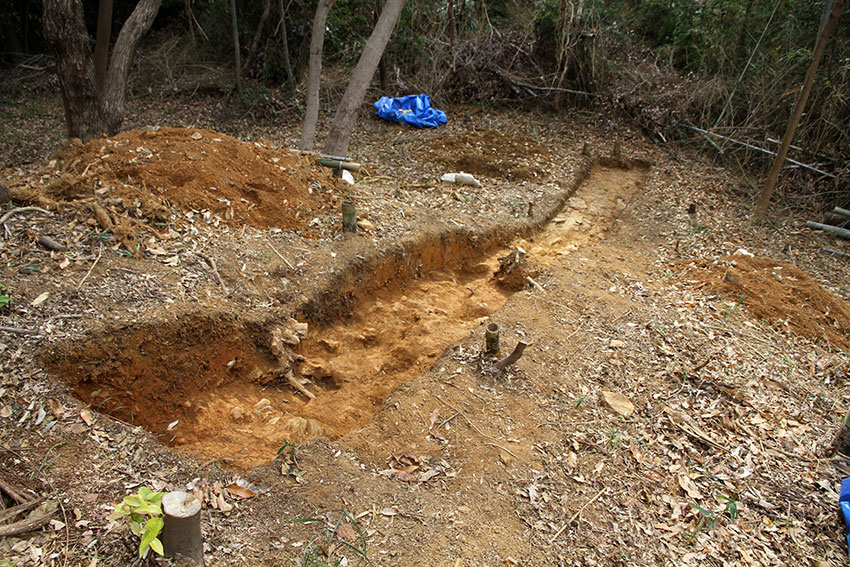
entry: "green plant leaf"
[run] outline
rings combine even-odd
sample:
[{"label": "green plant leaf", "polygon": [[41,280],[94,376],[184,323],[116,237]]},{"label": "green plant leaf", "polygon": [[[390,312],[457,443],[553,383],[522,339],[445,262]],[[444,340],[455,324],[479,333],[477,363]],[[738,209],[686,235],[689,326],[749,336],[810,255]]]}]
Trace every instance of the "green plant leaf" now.
[{"label": "green plant leaf", "polygon": [[153,493],[154,492],[145,486],[140,486],[138,490],[138,494],[141,498],[144,501],[148,501]]},{"label": "green plant leaf", "polygon": [[154,551],[160,555],[164,555],[164,552],[162,543],[157,537],[150,542],[150,546]]},{"label": "green plant leaf", "polygon": [[131,519],[129,523],[131,531],[137,536],[141,536],[143,532],[141,522],[135,521]]},{"label": "green plant leaf", "polygon": [[139,496],[134,494],[135,495],[129,495],[123,498],[123,503],[125,504],[132,510],[141,506],[145,503]]},{"label": "green plant leaf", "polygon": [[163,527],[163,518],[155,517],[148,520],[145,525],[144,532],[141,539],[139,551],[141,557],[154,540],[156,540]]}]

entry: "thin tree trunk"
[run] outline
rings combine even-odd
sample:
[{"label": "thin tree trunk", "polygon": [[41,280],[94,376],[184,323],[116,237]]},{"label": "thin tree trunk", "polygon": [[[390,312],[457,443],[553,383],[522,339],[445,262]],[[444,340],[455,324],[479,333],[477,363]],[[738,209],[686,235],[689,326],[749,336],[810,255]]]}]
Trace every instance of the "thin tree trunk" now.
[{"label": "thin tree trunk", "polygon": [[94,53],[95,79],[95,84],[98,95],[102,95],[105,84],[108,65],[108,56],[111,37],[113,0],[100,0],[98,13],[96,42]]},{"label": "thin tree trunk", "polygon": [[455,19],[455,13],[454,0],[448,0],[447,4],[449,29],[450,49],[451,53],[454,54],[455,47],[457,40],[457,27]]},{"label": "thin tree trunk", "polygon": [[43,0],[43,20],[45,39],[55,58],[62,95],[68,134],[69,138],[79,138],[85,142],[103,135],[104,128],[98,108],[98,99],[94,79],[94,68],[89,41],[85,26],[82,3],[78,0]]},{"label": "thin tree trunk", "polygon": [[345,156],[348,150],[349,141],[359,107],[362,102],[383,53],[390,38],[403,8],[406,0],[387,0],[377,23],[365,46],[345,92],[334,116],[324,147],[324,153],[341,156]]},{"label": "thin tree trunk", "polygon": [[[380,88],[382,93],[386,93],[388,89],[387,69],[386,58],[382,55],[380,59],[378,67],[379,81]],[[377,25],[377,20],[384,7],[384,0],[376,0],[375,25]]]},{"label": "thin tree trunk", "polygon": [[245,60],[243,68],[246,69],[249,67],[255,56],[261,35],[269,16],[270,8],[270,0],[263,0],[263,7],[260,19],[247,56]]},{"label": "thin tree trunk", "polygon": [[234,51],[235,77],[237,92],[241,100],[244,95],[241,74],[241,59],[237,16],[235,0],[230,0],[229,4],[231,15],[232,31],[233,37]]},{"label": "thin tree trunk", "polygon": [[327,18],[335,0],[319,0],[313,22],[309,56],[305,115],[299,149],[303,151],[313,150],[318,119],[320,85],[322,65],[322,58],[324,35]]},{"label": "thin tree trunk", "polygon": [[100,112],[103,120],[107,135],[111,136],[117,133],[124,118],[124,106],[127,82],[131,66],[136,49],[140,41],[150,28],[161,4],[161,0],[140,0],[131,14],[121,28],[112,53],[104,90],[100,98]]},{"label": "thin tree trunk", "polygon": [[766,184],[762,191],[754,213],[754,220],[759,223],[765,219],[770,200],[787,155],[793,137],[809,96],[817,69],[824,53],[829,37],[837,26],[843,10],[844,0],[834,0],[832,7],[820,32],[803,86],[791,115],[789,122],[768,177]]},{"label": "thin tree trunk", "polygon": [[281,30],[281,36],[283,55],[288,86],[292,92],[295,88],[294,76],[291,64],[289,51],[288,36],[285,18],[286,14],[283,0],[278,0],[279,4],[279,8],[281,16],[279,25]]}]

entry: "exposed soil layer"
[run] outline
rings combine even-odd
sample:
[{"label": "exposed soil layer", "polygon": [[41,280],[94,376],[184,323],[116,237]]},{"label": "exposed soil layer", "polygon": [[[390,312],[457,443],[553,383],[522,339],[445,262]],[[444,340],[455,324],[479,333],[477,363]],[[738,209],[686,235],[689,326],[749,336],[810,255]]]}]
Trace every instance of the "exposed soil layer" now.
[{"label": "exposed soil layer", "polygon": [[17,197],[38,202],[46,198],[61,203],[74,203],[92,209],[96,203],[107,212],[119,238],[151,228],[155,234],[174,221],[188,212],[189,219],[218,225],[272,227],[317,235],[313,219],[337,211],[339,199],[348,186],[311,158],[287,150],[279,151],[266,142],[243,142],[221,133],[201,129],[161,127],[123,132],[111,138],[94,140],[84,145],[72,142],[57,154],[63,175],[49,184],[45,192],[34,195],[25,190],[17,190]]},{"label": "exposed soil layer", "polygon": [[681,262],[678,266],[685,278],[690,278],[688,283],[700,288],[706,287],[733,302],[733,308],[743,307],[755,317],[766,321],[774,326],[814,340],[823,340],[835,347],[847,350],[850,345],[850,306],[842,299],[824,288],[810,276],[795,266],[763,257],[751,257],[741,253],[714,261]]},{"label": "exposed soil layer", "polygon": [[508,135],[502,132],[490,130],[482,132],[471,132],[450,136],[439,136],[430,141],[426,154],[447,166],[455,170],[493,178],[505,178],[511,180],[526,180],[536,178],[542,179],[547,176],[539,167],[540,162],[551,156],[548,148],[523,135]]},{"label": "exposed soil layer", "polygon": [[[182,316],[160,323],[109,329],[79,344],[64,343],[48,364],[53,375],[67,382],[78,397],[98,410],[152,431],[164,442],[199,457],[219,459],[244,468],[271,461],[279,448],[288,442],[301,443],[318,435],[335,437],[367,423],[398,385],[427,370],[447,346],[460,340],[502,306],[510,294],[493,277],[504,249],[478,245],[483,240],[455,233],[410,244],[401,256],[365,262],[372,276],[363,280],[363,270],[348,269],[325,296],[349,297],[348,303],[338,302],[332,311],[312,308],[325,317],[321,326],[310,320],[306,340],[293,340],[292,372],[316,398],[308,399],[282,377],[289,369],[271,353],[275,323],[252,323],[229,316]],[[645,170],[595,167],[586,181],[580,185],[562,213],[529,246],[532,263],[558,257],[601,238],[637,187]],[[328,322],[329,311],[337,320]]]}]

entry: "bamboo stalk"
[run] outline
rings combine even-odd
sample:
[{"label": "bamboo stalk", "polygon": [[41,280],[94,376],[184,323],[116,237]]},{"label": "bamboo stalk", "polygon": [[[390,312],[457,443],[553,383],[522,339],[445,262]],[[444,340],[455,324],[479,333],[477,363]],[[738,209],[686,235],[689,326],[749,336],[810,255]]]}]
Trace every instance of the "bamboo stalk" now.
[{"label": "bamboo stalk", "polygon": [[806,221],[805,226],[809,228],[823,230],[823,231],[840,237],[846,239],[850,239],[850,230],[842,228],[815,222],[811,221]]}]

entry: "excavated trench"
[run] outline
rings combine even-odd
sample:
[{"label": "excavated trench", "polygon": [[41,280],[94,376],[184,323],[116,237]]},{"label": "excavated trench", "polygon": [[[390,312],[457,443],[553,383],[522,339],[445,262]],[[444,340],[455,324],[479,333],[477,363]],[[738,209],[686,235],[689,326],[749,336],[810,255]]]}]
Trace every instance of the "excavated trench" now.
[{"label": "excavated trench", "polygon": [[394,388],[427,370],[448,346],[464,337],[505,303],[511,293],[493,278],[512,238],[526,249],[532,265],[549,266],[584,245],[602,239],[645,175],[646,166],[596,167],[552,209],[553,217],[525,240],[518,240],[522,226],[515,227],[513,237],[502,230],[484,234],[456,232],[426,237],[407,243],[394,253],[373,256],[342,271],[296,314],[301,323],[287,317],[250,314],[195,312],[165,320],[101,330],[80,341],[61,344],[44,357],[50,375],[67,383],[76,396],[94,409],[151,431],[165,444],[198,457],[246,467],[269,462],[286,442],[299,443],[318,435],[335,437],[369,422]]}]

